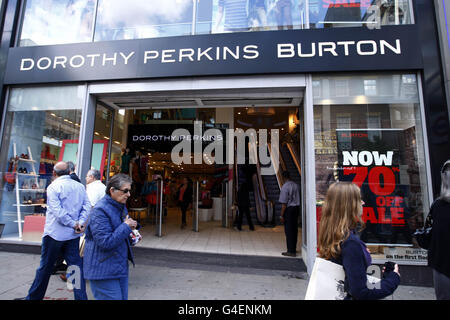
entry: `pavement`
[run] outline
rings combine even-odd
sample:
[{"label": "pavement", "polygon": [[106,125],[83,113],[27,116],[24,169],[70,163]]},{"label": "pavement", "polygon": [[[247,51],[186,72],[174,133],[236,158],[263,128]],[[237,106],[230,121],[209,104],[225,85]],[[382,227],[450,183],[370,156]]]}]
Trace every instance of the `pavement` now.
[{"label": "pavement", "polygon": [[[308,275],[302,271],[263,269],[253,267],[225,266],[209,264],[169,261],[165,262],[158,260],[152,262],[152,258],[138,259],[135,267],[130,266],[129,291],[129,300],[304,300],[308,283]],[[11,300],[18,297],[25,297],[32,283],[40,258],[38,254],[18,253],[0,251],[0,300]],[[389,300],[435,300],[434,288],[425,287],[405,286],[401,285]],[[45,300],[73,300],[73,293],[57,275],[52,275],[46,293]],[[88,299],[93,300],[88,281],[87,286]]]}]

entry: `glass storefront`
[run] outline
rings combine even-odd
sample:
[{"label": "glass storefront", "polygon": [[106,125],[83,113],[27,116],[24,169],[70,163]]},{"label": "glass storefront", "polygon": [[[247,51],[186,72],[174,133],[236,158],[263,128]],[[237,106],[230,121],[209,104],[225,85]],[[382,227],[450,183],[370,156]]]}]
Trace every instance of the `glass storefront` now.
[{"label": "glass storefront", "polygon": [[20,46],[29,46],[130,39],[157,38],[161,37],[232,32],[302,29],[308,28],[307,21],[310,28],[359,27],[378,28],[385,25],[413,24],[411,0],[201,0],[168,0],[162,1],[150,0],[146,1],[134,0],[129,1],[113,0],[27,0],[24,9],[22,28],[20,38]]},{"label": "glass storefront", "polygon": [[23,231],[23,240],[30,240],[26,230],[22,230],[23,222],[28,216],[40,216],[46,212],[46,188],[52,181],[53,166],[58,160],[71,161],[76,165],[78,150],[78,141],[81,123],[81,117],[86,91],[85,86],[62,86],[60,87],[50,87],[16,88],[11,89],[7,109],[0,159],[2,175],[2,189],[0,193],[0,221],[6,225],[2,237],[21,235]]},{"label": "glass storefront", "polygon": [[309,0],[309,20],[311,28],[349,27],[358,27],[365,26],[369,28],[379,28],[379,26],[408,24],[412,24],[412,7],[411,0],[318,0]]},{"label": "glass storefront", "polygon": [[[329,185],[335,181],[351,181],[360,186],[365,204],[362,218],[367,225],[360,236],[369,246],[374,258],[382,260],[391,259],[403,262],[425,262],[426,253],[417,261],[410,260],[422,254],[411,232],[422,225],[429,204],[425,152],[418,80],[415,73],[387,73],[318,74],[313,76],[312,87],[313,97],[316,188],[316,211],[306,214],[316,214],[319,223],[322,203]],[[23,239],[27,241],[27,230],[21,230],[27,217],[39,217],[45,213],[45,189],[51,181],[53,164],[60,160],[77,162],[81,116],[86,97],[86,86],[74,86],[11,88],[7,108],[0,162],[3,166],[0,221],[6,224],[2,237],[16,237],[23,232]],[[275,124],[285,124],[290,134],[282,135],[281,158],[289,158],[289,153],[302,162],[297,165],[293,160],[290,166],[300,173],[305,161],[303,151],[294,148],[301,144],[303,134],[301,109],[290,110],[285,118],[276,120],[282,109],[240,108],[165,108],[132,109],[133,103],[125,109],[114,110],[98,101],[94,129],[94,137],[90,167],[101,170],[103,182],[118,172],[132,173],[133,166],[124,165],[126,157],[129,164],[136,155],[136,150],[130,128],[145,127],[147,136],[156,128],[192,124],[194,120],[201,120],[206,129],[226,124],[225,128],[249,124],[248,117],[256,115],[253,126],[267,128]],[[190,166],[177,166],[171,163],[170,155],[158,148],[142,149],[140,158],[146,159],[144,181],[151,182],[152,177],[159,176],[175,181],[184,175],[199,175],[200,189],[205,192],[210,178],[220,171],[220,179],[224,178],[228,167],[223,172],[207,164],[200,170],[196,167],[188,174]],[[299,174],[299,184],[307,184],[312,182],[302,181]],[[306,245],[306,229],[302,239]],[[283,159],[281,166],[289,166]],[[264,117],[268,123],[261,122]]]},{"label": "glass storefront", "polygon": [[363,218],[366,225],[361,234],[361,239],[368,244],[374,258],[414,262],[426,262],[426,254],[418,246],[416,241],[411,235],[413,231],[423,225],[424,215],[429,207],[429,193],[427,184],[424,141],[417,78],[415,74],[405,73],[387,73],[385,74],[370,74],[318,75],[313,77],[315,154],[316,158],[316,184],[317,216],[320,221],[321,207],[329,185],[336,181],[350,181],[360,186],[364,203]]},{"label": "glass storefront", "polygon": [[175,0],[153,1],[129,0],[130,1],[114,0],[100,0],[98,6],[98,11],[95,35],[95,41],[150,38],[184,35],[190,35],[192,32],[193,16],[193,0]]},{"label": "glass storefront", "polygon": [[101,105],[97,105],[96,116],[94,130],[94,136],[92,153],[91,158],[91,168],[99,170],[102,176],[102,181],[106,184],[109,176],[110,177],[120,172],[128,173],[128,171],[122,172],[121,153],[125,151],[127,139],[126,133],[127,129],[126,119],[130,116],[131,111],[109,109]]},{"label": "glass storefront", "polygon": [[27,46],[50,45],[73,43],[86,42],[92,41],[92,32],[96,1],[94,0],[27,0],[24,9],[23,20],[19,46]]}]

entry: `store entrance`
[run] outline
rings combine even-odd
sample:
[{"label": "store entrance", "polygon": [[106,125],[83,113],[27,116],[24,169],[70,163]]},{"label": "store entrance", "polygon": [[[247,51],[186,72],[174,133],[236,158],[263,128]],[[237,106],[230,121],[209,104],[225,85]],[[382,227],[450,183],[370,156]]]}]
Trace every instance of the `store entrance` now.
[{"label": "store entrance", "polygon": [[[215,97],[198,95],[161,97],[125,96],[98,98],[97,102],[91,167],[99,166],[104,184],[116,173],[129,174],[133,180],[133,189],[127,205],[130,215],[141,223],[144,239],[140,245],[148,247],[192,251],[279,256],[286,248],[284,229],[280,221],[281,205],[278,200],[284,180],[281,171],[289,171],[292,179],[302,188],[302,118],[303,112],[302,93],[296,92],[296,97],[280,97],[254,93],[245,97],[222,92]],[[188,130],[184,139],[192,139],[192,149],[178,153],[183,160],[180,164],[173,160],[174,150],[181,140],[173,141],[174,130]],[[250,216],[250,222],[245,214],[241,222],[237,196],[243,184],[247,185]],[[230,143],[228,135],[230,131],[235,134],[240,130],[244,133],[244,154],[240,149],[237,134]],[[193,143],[198,139],[196,130],[201,130],[201,149],[200,162]],[[218,161],[218,148],[212,149],[212,144],[223,140],[223,161]],[[299,213],[298,251],[300,251],[302,240],[302,214]],[[207,130],[216,130],[216,137]],[[262,131],[267,131],[267,138],[261,135]],[[256,133],[253,141],[252,131]]]}]

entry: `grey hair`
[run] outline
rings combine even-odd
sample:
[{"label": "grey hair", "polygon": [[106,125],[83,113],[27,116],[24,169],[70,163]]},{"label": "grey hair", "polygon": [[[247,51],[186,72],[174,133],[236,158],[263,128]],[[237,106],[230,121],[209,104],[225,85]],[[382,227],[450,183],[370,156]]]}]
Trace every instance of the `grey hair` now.
[{"label": "grey hair", "polygon": [[91,176],[96,180],[100,180],[101,178],[101,174],[99,170],[95,169],[92,169],[88,171],[87,176]]},{"label": "grey hair", "polygon": [[[61,177],[59,176],[69,175],[70,173],[69,167],[66,162],[65,164],[67,165],[63,167],[65,168],[61,168],[57,165],[55,165],[53,169],[56,175],[56,176]],[[65,162],[60,162],[61,164]]]},{"label": "grey hair", "polygon": [[441,199],[447,202],[450,202],[450,160],[447,160],[444,164],[441,171],[441,186],[440,199]]},{"label": "grey hair", "polygon": [[110,190],[112,188],[117,189],[117,190],[122,188],[123,185],[128,183],[131,184],[132,182],[132,178],[128,175],[121,173],[118,174],[113,176],[108,182],[106,188],[106,194],[111,195]]},{"label": "grey hair", "polygon": [[75,170],[75,166],[73,162],[71,161],[67,161],[67,164],[70,172],[74,172]]}]

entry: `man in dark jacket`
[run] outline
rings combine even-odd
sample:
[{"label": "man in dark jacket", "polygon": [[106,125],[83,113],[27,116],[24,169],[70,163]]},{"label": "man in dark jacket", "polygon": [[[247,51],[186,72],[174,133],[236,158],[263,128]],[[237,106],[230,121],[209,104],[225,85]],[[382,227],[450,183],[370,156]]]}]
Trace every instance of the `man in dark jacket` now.
[{"label": "man in dark jacket", "polygon": [[242,229],[242,223],[244,214],[245,214],[247,221],[249,225],[249,229],[254,232],[254,225],[253,225],[250,213],[250,209],[249,190],[247,182],[243,182],[238,190],[237,197],[237,201],[239,212],[238,210],[237,224],[237,228],[240,232]]},{"label": "man in dark jacket", "polygon": [[180,207],[182,215],[182,220],[181,229],[183,229],[187,226],[186,219],[186,213],[188,209],[192,207],[193,197],[193,190],[191,185],[191,181],[187,178],[183,178],[183,183],[178,190],[177,195],[178,204]]},{"label": "man in dark jacket", "polygon": [[433,270],[433,276],[435,292],[437,300],[450,300],[450,213],[450,159],[444,163],[441,172],[441,185],[440,196],[432,205],[429,213],[432,223],[432,233],[430,245],[428,249],[428,264]]}]

